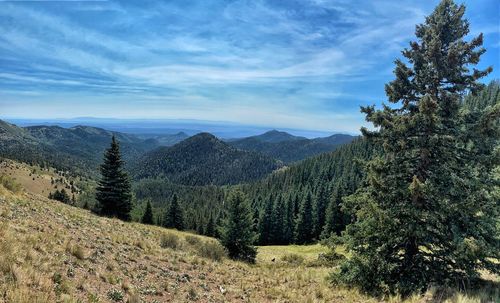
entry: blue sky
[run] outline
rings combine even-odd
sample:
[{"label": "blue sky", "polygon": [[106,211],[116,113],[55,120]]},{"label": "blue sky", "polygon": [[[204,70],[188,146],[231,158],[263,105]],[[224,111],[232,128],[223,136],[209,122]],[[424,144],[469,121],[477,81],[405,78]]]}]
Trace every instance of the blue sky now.
[{"label": "blue sky", "polygon": [[[191,119],[238,122],[256,125],[357,133],[365,118],[359,112],[359,104],[380,104],[385,98],[383,85],[392,79],[393,61],[413,37],[415,25],[433,10],[438,1],[406,1],[292,0],[256,1],[205,0],[195,1],[178,0],[168,1],[0,1],[0,118],[65,118],[85,116],[124,118]],[[484,81],[499,78],[500,8],[497,0],[465,0],[472,36],[483,31],[487,50],[479,67],[494,65],[495,71]]]}]

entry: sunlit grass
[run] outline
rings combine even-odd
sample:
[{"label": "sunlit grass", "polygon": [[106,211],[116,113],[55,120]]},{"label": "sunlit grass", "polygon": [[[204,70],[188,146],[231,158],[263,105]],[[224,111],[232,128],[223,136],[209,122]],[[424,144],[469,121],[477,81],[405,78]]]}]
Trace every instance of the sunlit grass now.
[{"label": "sunlit grass", "polygon": [[[328,248],[319,244],[313,245],[266,246],[258,247],[257,264],[250,265],[199,251],[200,243],[215,243],[215,239],[185,232],[95,216],[88,211],[66,205],[27,193],[13,193],[0,186],[0,294],[0,302],[107,302],[109,294],[123,294],[124,302],[187,302],[194,298],[208,302],[385,302],[401,302],[401,298],[373,298],[364,295],[355,290],[335,287],[331,285],[327,278],[332,268],[314,262],[320,254],[328,252]],[[499,302],[498,283],[487,286],[465,292],[432,290],[423,295],[415,295],[404,302],[434,302],[437,297],[443,302]],[[167,232],[179,241],[174,247],[162,247],[162,239]],[[499,277],[490,274],[489,279],[494,281]]]}]

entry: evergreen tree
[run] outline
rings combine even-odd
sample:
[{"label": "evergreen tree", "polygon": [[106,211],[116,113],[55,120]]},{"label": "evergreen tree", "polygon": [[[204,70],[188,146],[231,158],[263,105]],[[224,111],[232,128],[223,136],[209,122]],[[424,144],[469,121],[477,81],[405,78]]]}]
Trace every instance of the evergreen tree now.
[{"label": "evergreen tree", "polygon": [[285,222],[286,210],[281,195],[278,195],[273,206],[271,220],[272,224],[271,229],[271,237],[270,241],[271,243],[280,245],[285,244],[284,233],[284,226]]},{"label": "evergreen tree", "polygon": [[216,236],[215,235],[215,224],[212,213],[211,215],[210,213],[209,219],[205,230],[205,235],[212,237]]},{"label": "evergreen tree", "polygon": [[170,228],[174,228],[178,230],[184,230],[184,217],[183,212],[180,206],[177,195],[175,194],[174,193],[172,200],[168,209],[165,215],[163,222],[164,227]]},{"label": "evergreen tree", "polygon": [[318,187],[314,207],[314,230],[313,237],[318,239],[322,231],[325,224],[326,210],[329,200],[329,194],[326,181],[326,174],[322,173],[318,181]]},{"label": "evergreen tree", "polygon": [[221,237],[220,240],[221,244],[227,249],[229,256],[233,259],[254,263],[257,251],[253,245],[256,239],[256,236],[252,230],[252,214],[249,203],[244,195],[241,191],[235,191],[230,194],[228,203],[227,216],[223,221],[220,230]]},{"label": "evergreen tree", "polygon": [[285,244],[289,244],[293,242],[294,238],[294,227],[295,223],[294,210],[294,204],[292,196],[289,196],[286,203],[286,213],[284,231],[283,230],[284,236],[284,240]]},{"label": "evergreen tree", "polygon": [[465,7],[456,5],[452,0],[442,0],[433,13],[416,30],[417,42],[413,42],[403,52],[410,66],[396,59],[395,80],[386,85],[388,100],[395,104],[376,111],[372,105],[361,109],[377,129],[374,133],[362,128],[363,135],[384,148],[384,154],[368,163],[367,185],[345,200],[346,209],[357,216],[356,221],[348,226],[342,238],[351,257],[341,265],[340,272],[334,275],[334,281],[351,286],[356,286],[367,292],[377,293],[386,292],[407,295],[412,292],[425,290],[429,285],[453,283],[463,285],[477,278],[481,269],[488,269],[498,273],[500,267],[492,261],[499,258],[498,228],[494,225],[498,217],[498,203],[486,197],[488,184],[479,178],[474,167],[477,148],[470,148],[460,109],[461,97],[468,91],[476,92],[481,86],[476,80],[488,74],[492,69],[470,71],[470,66],[477,64],[483,52],[481,34],[470,42],[463,41],[469,30],[469,23],[463,19]]},{"label": "evergreen tree", "polygon": [[67,204],[71,204],[71,199],[64,188],[60,190],[57,190],[53,193],[49,193],[49,199],[53,199],[64,203]]},{"label": "evergreen tree", "polygon": [[153,213],[151,203],[148,199],[146,206],[145,211],[141,220],[142,223],[145,224],[153,224]]},{"label": "evergreen tree", "polygon": [[215,229],[214,234],[215,238],[221,239],[220,238],[221,236],[220,229],[222,225],[224,218],[224,212],[220,212],[217,216],[215,222]]},{"label": "evergreen tree", "polygon": [[273,198],[271,194],[269,198],[266,202],[265,207],[260,217],[259,224],[259,245],[267,245],[271,243],[272,239],[272,234],[271,234],[273,226],[272,216],[273,210]]},{"label": "evergreen tree", "polygon": [[333,234],[340,236],[342,231],[345,227],[345,220],[341,210],[342,198],[342,191],[340,188],[336,188],[333,192],[330,199],[326,213],[325,224],[321,236],[323,239],[327,238]]},{"label": "evergreen tree", "polygon": [[96,199],[99,205],[98,208],[101,215],[112,217],[116,217],[122,220],[129,221],[130,219],[130,212],[132,208],[131,195],[130,191],[131,189],[130,183],[128,175],[123,169],[124,163],[121,158],[119,147],[119,144],[113,135],[110,148],[105,151],[104,158],[104,163],[100,166],[101,177],[96,190]]},{"label": "evergreen tree", "polygon": [[304,244],[311,243],[313,240],[314,224],[312,215],[313,201],[312,195],[310,190],[308,190],[306,195],[302,202],[298,215],[296,222],[295,235],[295,242],[298,244]]}]

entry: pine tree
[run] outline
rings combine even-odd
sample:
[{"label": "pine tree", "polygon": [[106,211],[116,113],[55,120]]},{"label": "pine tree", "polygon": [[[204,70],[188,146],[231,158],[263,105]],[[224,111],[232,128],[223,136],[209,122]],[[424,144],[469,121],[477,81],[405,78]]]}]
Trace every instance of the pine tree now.
[{"label": "pine tree", "polygon": [[153,213],[151,203],[148,199],[146,206],[145,211],[141,220],[142,223],[145,224],[153,224]]},{"label": "pine tree", "polygon": [[273,203],[274,199],[273,200],[272,194],[266,202],[265,207],[260,217],[259,224],[259,245],[267,245],[271,243],[272,239],[272,234],[271,234],[273,226],[272,216],[273,208]]},{"label": "pine tree", "polygon": [[293,242],[294,238],[294,223],[295,223],[293,199],[290,195],[286,203],[286,213],[284,231],[284,240],[285,244],[289,244]]},{"label": "pine tree", "polygon": [[357,216],[356,221],[348,226],[342,239],[351,256],[334,276],[335,282],[358,287],[364,291],[374,293],[386,292],[407,295],[415,291],[422,291],[432,284],[452,284],[463,285],[479,276],[478,270],[486,268],[499,273],[499,266],[491,261],[499,257],[499,243],[494,216],[498,216],[498,204],[483,198],[487,184],[481,181],[470,164],[474,164],[474,149],[469,149],[460,109],[461,97],[469,90],[475,92],[482,86],[476,80],[488,74],[492,69],[470,71],[470,66],[477,64],[483,52],[481,34],[470,42],[463,41],[469,30],[469,23],[463,19],[465,7],[456,5],[452,0],[442,0],[433,13],[416,30],[417,42],[412,42],[403,54],[410,66],[396,59],[395,80],[386,85],[388,100],[395,104],[376,111],[372,106],[362,108],[367,120],[373,123],[377,130],[372,132],[362,128],[363,135],[384,148],[384,154],[368,163],[367,185],[345,200],[346,208]]},{"label": "pine tree", "polygon": [[283,202],[281,195],[278,195],[275,200],[272,211],[271,220],[272,223],[270,236],[270,241],[272,244],[279,245],[285,244],[284,233],[285,215],[286,209]]},{"label": "pine tree", "polygon": [[49,199],[53,199],[64,203],[67,204],[71,204],[71,199],[64,188],[60,190],[57,190],[53,193],[49,193]]},{"label": "pine tree", "polygon": [[112,217],[116,217],[122,220],[129,221],[130,219],[130,212],[132,208],[130,183],[128,175],[123,168],[125,162],[122,161],[118,143],[113,135],[110,148],[105,151],[104,158],[104,162],[100,167],[101,177],[96,190],[96,199],[99,205],[98,208],[101,215]]},{"label": "pine tree", "polygon": [[220,230],[221,237],[220,240],[221,244],[227,249],[230,258],[245,261],[254,264],[257,251],[253,245],[256,239],[256,235],[252,230],[252,214],[249,203],[244,195],[241,191],[235,191],[230,194],[228,203],[227,216],[223,221]]},{"label": "pine tree", "polygon": [[174,193],[172,200],[168,209],[165,215],[163,222],[164,227],[170,228],[174,228],[178,230],[184,230],[184,217],[183,212],[180,206],[177,195],[175,194]]},{"label": "pine tree", "polygon": [[311,243],[313,240],[314,225],[312,212],[313,204],[313,200],[312,195],[310,190],[308,190],[306,195],[302,202],[298,215],[296,222],[295,235],[295,242],[298,244],[304,244]]},{"label": "pine tree", "polygon": [[210,213],[209,219],[205,230],[205,235],[212,237],[216,236],[215,235],[215,224],[212,213],[211,215]]},{"label": "pine tree", "polygon": [[326,174],[322,173],[318,181],[318,188],[314,205],[314,230],[313,237],[318,239],[322,231],[325,224],[326,212],[329,200],[328,198],[329,194],[326,181]]},{"label": "pine tree", "polygon": [[325,224],[321,236],[324,239],[329,237],[333,234],[340,236],[341,232],[345,226],[345,220],[341,210],[342,198],[342,191],[340,188],[336,188],[333,192],[327,208],[326,215]]}]

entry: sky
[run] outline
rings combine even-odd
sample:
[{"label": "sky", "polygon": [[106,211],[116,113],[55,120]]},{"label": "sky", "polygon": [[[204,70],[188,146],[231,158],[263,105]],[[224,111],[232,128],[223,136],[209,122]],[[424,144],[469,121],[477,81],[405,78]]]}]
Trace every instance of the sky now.
[{"label": "sky", "polygon": [[[265,0],[243,1],[236,0],[108,1],[43,1],[0,1],[0,118],[20,118],[37,119],[86,117],[144,119],[188,119],[237,122],[250,125],[354,133],[365,123],[359,105],[380,104],[385,100],[384,84],[392,79],[393,62],[414,37],[415,25],[424,21],[424,17],[432,12],[438,1],[379,0],[375,1],[349,0]],[[467,7],[466,16],[471,22],[471,36],[483,33],[487,51],[478,67],[493,66],[495,70],[484,82],[500,78],[500,2],[496,0],[464,0]]]}]

